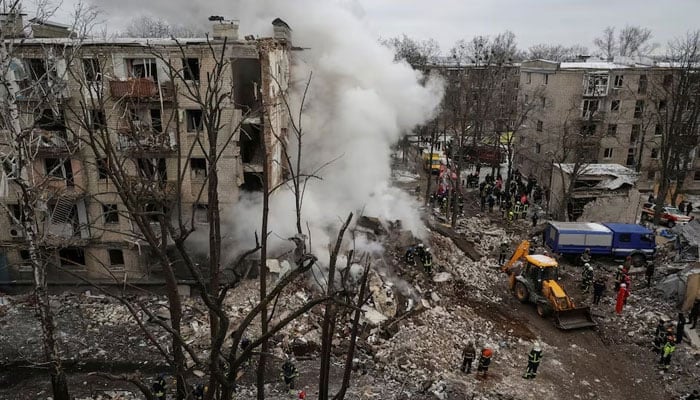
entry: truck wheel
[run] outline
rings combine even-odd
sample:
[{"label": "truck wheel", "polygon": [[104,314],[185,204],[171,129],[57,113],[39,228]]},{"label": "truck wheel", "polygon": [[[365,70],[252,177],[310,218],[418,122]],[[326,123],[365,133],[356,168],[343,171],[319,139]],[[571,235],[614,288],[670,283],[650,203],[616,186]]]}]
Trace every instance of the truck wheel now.
[{"label": "truck wheel", "polygon": [[552,314],[552,310],[550,306],[546,304],[540,303],[538,303],[536,308],[537,310],[538,315],[543,318],[547,318],[548,317]]},{"label": "truck wheel", "polygon": [[673,228],[675,226],[675,222],[671,220],[667,221],[667,224],[668,228]]},{"label": "truck wheel", "polygon": [[638,253],[631,256],[632,258],[632,264],[637,267],[642,266],[644,263],[646,259],[645,255]]},{"label": "truck wheel", "polygon": [[528,301],[529,297],[529,293],[527,287],[521,282],[517,282],[514,289],[514,293],[516,297],[521,303],[525,303]]}]

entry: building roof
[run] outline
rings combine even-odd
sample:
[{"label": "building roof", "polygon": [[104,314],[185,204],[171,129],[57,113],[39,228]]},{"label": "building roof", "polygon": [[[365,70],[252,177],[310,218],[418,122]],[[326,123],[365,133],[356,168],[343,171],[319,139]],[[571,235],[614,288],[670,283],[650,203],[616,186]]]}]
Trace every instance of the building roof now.
[{"label": "building roof", "polygon": [[647,228],[637,224],[617,223],[604,223],[604,225],[608,227],[614,231],[625,231],[630,233],[649,234],[653,234],[654,232]]},{"label": "building roof", "polygon": [[[579,177],[584,178],[604,177],[607,178],[598,183],[594,188],[601,189],[615,190],[625,185],[634,186],[639,176],[638,172],[619,164],[584,164],[579,172]],[[571,163],[555,163],[555,167],[559,168],[567,174],[571,174],[574,170],[575,164]]]},{"label": "building roof", "polygon": [[604,225],[599,223],[583,222],[568,222],[552,221],[548,223],[555,228],[560,231],[580,231],[602,233],[611,233],[610,229]]}]

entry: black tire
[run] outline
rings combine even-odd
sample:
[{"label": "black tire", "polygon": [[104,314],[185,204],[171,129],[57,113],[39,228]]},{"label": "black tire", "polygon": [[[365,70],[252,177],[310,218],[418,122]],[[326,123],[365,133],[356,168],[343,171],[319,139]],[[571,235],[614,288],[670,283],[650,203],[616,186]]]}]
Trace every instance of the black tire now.
[{"label": "black tire", "polygon": [[516,282],[514,289],[514,293],[517,299],[522,303],[527,303],[529,299],[529,292],[526,286],[521,282]]},{"label": "black tire", "polygon": [[545,318],[549,317],[552,313],[552,309],[548,304],[542,303],[538,303],[536,307],[537,312],[540,317]]},{"label": "black tire", "polygon": [[631,256],[632,262],[633,265],[637,267],[644,265],[645,261],[646,261],[646,257],[645,255],[640,253],[636,253]]}]

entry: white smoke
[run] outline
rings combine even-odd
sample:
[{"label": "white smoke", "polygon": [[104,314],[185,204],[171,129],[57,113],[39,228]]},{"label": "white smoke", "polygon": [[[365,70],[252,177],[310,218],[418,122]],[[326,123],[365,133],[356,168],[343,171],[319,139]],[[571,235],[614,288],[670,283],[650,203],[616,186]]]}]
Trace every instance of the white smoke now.
[{"label": "white smoke", "polygon": [[[301,52],[295,52],[292,81],[296,84],[291,103],[299,107],[299,94],[312,71],[313,79],[305,104],[303,120],[304,128],[302,163],[302,173],[309,173],[330,160],[337,159],[321,171],[322,180],[312,180],[306,190],[303,205],[304,230],[309,229],[314,250],[322,261],[330,243],[334,243],[337,230],[350,212],[402,221],[403,226],[421,237],[424,229],[418,213],[419,204],[407,194],[391,186],[390,179],[391,146],[405,133],[430,118],[436,109],[442,96],[442,82],[431,80],[424,86],[419,83],[422,76],[404,63],[394,63],[391,50],[381,46],[362,20],[363,11],[357,2],[344,2],[317,0],[256,0],[233,2],[221,0],[194,3],[189,0],[151,0],[147,2],[132,0],[113,2],[98,0],[98,5],[109,13],[136,9],[148,11],[173,23],[191,23],[194,17],[206,22],[206,16],[214,14],[241,19],[241,36],[253,32],[262,36],[271,36],[271,21],[278,16],[291,25],[293,45],[308,48]],[[260,231],[261,199],[256,195],[245,195],[231,212],[229,238],[234,238],[240,251],[252,243],[253,231]],[[283,240],[296,234],[293,196],[287,191],[281,191],[272,198],[270,208],[270,230],[274,236]]]}]

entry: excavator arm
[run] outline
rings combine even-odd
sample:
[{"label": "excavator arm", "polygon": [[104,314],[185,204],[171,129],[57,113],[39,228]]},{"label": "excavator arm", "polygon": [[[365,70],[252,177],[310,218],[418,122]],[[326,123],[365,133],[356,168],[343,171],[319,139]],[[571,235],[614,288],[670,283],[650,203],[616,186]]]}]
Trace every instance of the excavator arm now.
[{"label": "excavator arm", "polygon": [[519,245],[513,254],[510,260],[505,263],[501,268],[502,271],[507,273],[512,268],[515,263],[523,257],[529,254],[530,242],[527,240],[523,240]]}]

